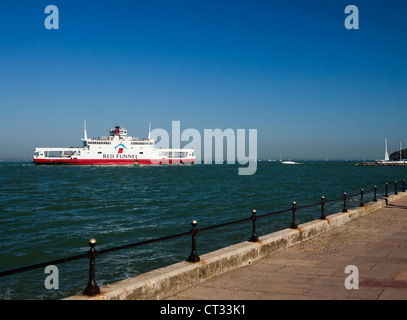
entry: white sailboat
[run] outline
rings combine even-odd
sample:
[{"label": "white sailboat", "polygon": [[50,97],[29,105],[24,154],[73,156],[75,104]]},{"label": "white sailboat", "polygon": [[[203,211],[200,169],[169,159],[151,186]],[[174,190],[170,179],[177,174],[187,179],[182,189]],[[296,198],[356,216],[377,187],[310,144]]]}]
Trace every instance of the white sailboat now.
[{"label": "white sailboat", "polygon": [[385,142],[385,160],[383,161],[388,162],[390,161],[388,152],[387,139],[386,137]]},{"label": "white sailboat", "polygon": [[397,164],[395,165],[400,164],[406,165],[406,160],[403,160],[402,157],[401,141],[400,144],[400,160],[398,161],[391,161],[389,155],[388,150],[387,137],[385,140],[385,155],[384,160],[380,160],[376,161],[376,163],[383,164],[388,164],[390,165]]},{"label": "white sailboat", "polygon": [[376,163],[389,163],[390,161],[388,151],[387,138],[385,138],[385,149],[384,160],[377,160]]},{"label": "white sailboat", "polygon": [[374,162],[365,164],[363,158],[363,163],[356,164],[359,166],[366,165],[370,165],[389,166],[407,166],[407,159],[402,159],[402,144],[400,141],[400,159],[398,160],[390,160],[390,155],[389,157],[387,138],[385,140],[385,149],[384,160],[377,160]]}]

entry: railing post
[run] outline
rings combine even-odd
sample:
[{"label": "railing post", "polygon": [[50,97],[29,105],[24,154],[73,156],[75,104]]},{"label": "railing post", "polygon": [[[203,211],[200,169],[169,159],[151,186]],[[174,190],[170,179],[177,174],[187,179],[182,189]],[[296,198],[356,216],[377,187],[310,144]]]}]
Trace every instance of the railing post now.
[{"label": "railing post", "polygon": [[374,186],[374,197],[373,201],[375,202],[379,201],[377,199],[377,186]]},{"label": "railing post", "polygon": [[186,260],[189,262],[199,262],[200,260],[200,258],[196,250],[196,236],[198,232],[196,228],[197,224],[197,220],[193,220],[191,224],[192,224],[191,235],[192,233],[192,250],[190,255],[188,259]]},{"label": "railing post", "polygon": [[366,206],[364,204],[364,198],[363,200],[364,193],[364,189],[361,189],[361,193],[359,194],[361,194],[361,198],[360,207]]},{"label": "railing post", "polygon": [[389,197],[388,190],[388,184],[386,181],[385,188],[385,197]]},{"label": "railing post", "polygon": [[342,212],[346,212],[344,213],[348,212],[347,207],[346,201],[347,199],[347,194],[348,193],[344,192],[343,197],[343,208]]},{"label": "railing post", "polygon": [[393,194],[398,195],[398,181],[395,181],[395,193]]},{"label": "railing post", "polygon": [[259,239],[256,233],[256,221],[257,219],[256,214],[256,210],[252,210],[252,228],[253,232],[251,237],[249,241],[250,242],[258,242],[259,240]]},{"label": "railing post", "polygon": [[94,239],[90,239],[89,244],[91,248],[88,252],[88,257],[90,261],[89,270],[89,280],[86,288],[84,289],[83,294],[90,296],[93,296],[100,293],[100,288],[97,286],[95,278],[95,260],[98,255],[98,254],[95,248],[97,241]]},{"label": "railing post", "polygon": [[296,223],[296,202],[293,202],[292,205],[293,221],[291,227],[291,229],[298,229],[298,225]]},{"label": "railing post", "polygon": [[326,220],[325,211],[325,198],[323,195],[321,198],[321,213],[320,220]]},{"label": "railing post", "polygon": [[403,187],[402,191],[405,192],[406,192],[405,183],[405,179],[403,179],[403,185],[402,183]]}]

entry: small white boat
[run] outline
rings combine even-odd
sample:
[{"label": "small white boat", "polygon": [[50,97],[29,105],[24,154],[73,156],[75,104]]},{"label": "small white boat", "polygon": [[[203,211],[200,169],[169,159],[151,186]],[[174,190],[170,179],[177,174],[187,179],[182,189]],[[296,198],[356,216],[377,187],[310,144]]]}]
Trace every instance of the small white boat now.
[{"label": "small white boat", "polygon": [[294,165],[298,164],[298,163],[291,161],[283,161],[280,163],[290,165]]},{"label": "small white boat", "polygon": [[299,163],[297,163],[292,161],[282,161],[281,154],[280,152],[280,163],[285,164],[291,165],[295,165]]}]

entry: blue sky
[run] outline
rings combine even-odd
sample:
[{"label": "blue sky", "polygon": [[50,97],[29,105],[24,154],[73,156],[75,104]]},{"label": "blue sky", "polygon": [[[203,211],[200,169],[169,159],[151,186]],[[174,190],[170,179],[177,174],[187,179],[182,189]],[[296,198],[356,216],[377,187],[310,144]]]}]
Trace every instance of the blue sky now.
[{"label": "blue sky", "polygon": [[[258,154],[260,158],[274,158],[309,159],[383,159],[385,137],[389,139],[390,151],[398,150],[400,141],[407,148],[406,122],[407,118],[407,18],[407,2],[398,0],[344,1],[340,0],[236,1],[121,1],[89,1],[63,0],[31,1],[1,0],[0,5],[0,98],[1,122],[0,159],[15,157],[30,158],[34,147],[80,146],[83,133],[83,120],[87,120],[89,137],[104,135],[117,123],[127,128],[130,135],[146,137],[149,120],[154,128],[171,129],[171,121],[181,121],[181,129],[258,129]],[[344,25],[346,5],[358,5],[360,17],[360,30],[347,30]],[[47,30],[44,25],[46,6],[53,4],[59,8],[59,30]]]}]

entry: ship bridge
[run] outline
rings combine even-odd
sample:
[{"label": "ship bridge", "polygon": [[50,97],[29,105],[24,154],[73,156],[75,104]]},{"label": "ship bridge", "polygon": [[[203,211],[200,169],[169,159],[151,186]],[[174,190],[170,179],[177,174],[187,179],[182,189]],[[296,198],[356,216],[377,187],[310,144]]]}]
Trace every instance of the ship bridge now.
[{"label": "ship bridge", "polygon": [[114,129],[110,129],[109,134],[110,132],[110,136],[116,136],[123,137],[127,136],[127,129],[123,128],[121,128],[121,127],[117,125]]}]

